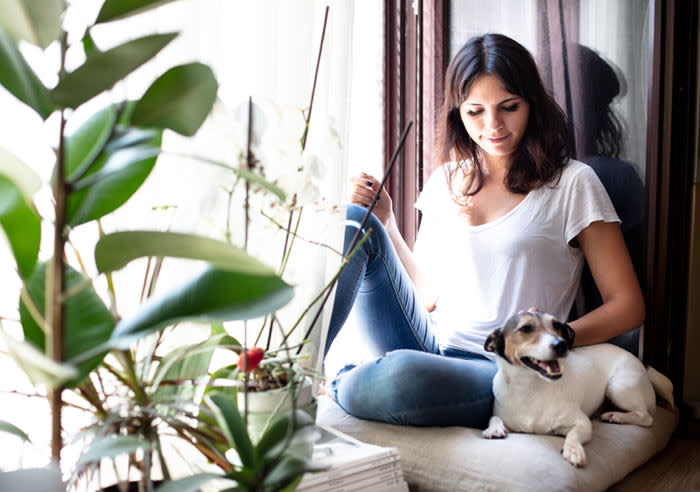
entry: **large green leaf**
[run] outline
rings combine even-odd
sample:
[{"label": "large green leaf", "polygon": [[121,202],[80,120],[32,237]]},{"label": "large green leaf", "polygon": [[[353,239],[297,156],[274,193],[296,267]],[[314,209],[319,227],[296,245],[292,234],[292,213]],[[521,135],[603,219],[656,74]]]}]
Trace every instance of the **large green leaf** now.
[{"label": "large green leaf", "polygon": [[0,22],[17,41],[25,40],[44,48],[58,38],[61,31],[61,23],[64,6],[63,0],[0,0]]},{"label": "large green leaf", "polygon": [[206,397],[209,406],[213,412],[218,423],[221,429],[232,447],[236,450],[243,465],[253,469],[257,469],[257,456],[246,427],[245,421],[238,410],[236,401],[228,396],[219,394]]},{"label": "large green leaf", "polygon": [[142,185],[154,167],[161,142],[161,134],[159,130],[156,136],[147,141],[134,145],[114,148],[114,150],[101,153],[84,178],[74,185],[79,189],[70,195],[67,205],[67,220],[72,227],[101,217],[115,210],[125,203]]},{"label": "large green leaf", "polygon": [[[77,176],[84,175],[102,151],[111,135],[117,120],[117,110],[111,105],[98,111],[67,136],[65,140],[65,174],[68,180],[72,181]],[[68,125],[72,124],[69,119]]]},{"label": "large green leaf", "polygon": [[307,413],[301,410],[296,410],[294,414],[290,412],[281,416],[270,425],[265,431],[256,446],[256,450],[259,457],[264,458],[270,458],[280,455],[286,440],[291,436],[287,435],[294,429],[296,433],[301,429],[313,425],[314,421]]},{"label": "large green leaf", "polygon": [[99,461],[103,458],[111,458],[125,454],[132,454],[141,449],[148,451],[152,448],[151,443],[141,436],[131,435],[127,435],[119,436],[111,435],[107,437],[98,438],[87,446],[78,459],[77,465],[80,465]]},{"label": "large green leaf", "polygon": [[25,441],[30,442],[30,440],[26,433],[20,429],[16,426],[8,422],[0,420],[0,432],[3,432],[15,435]]},{"label": "large green leaf", "polygon": [[[72,268],[66,267],[66,292],[74,291],[65,302],[64,343],[63,342],[65,361],[70,361],[103,344],[109,339],[114,327],[114,321],[109,311],[90,283],[88,278]],[[39,263],[26,284],[27,290],[39,312],[44,312],[45,305],[46,263]],[[20,315],[25,339],[41,350],[45,349],[45,338],[44,333],[31,316],[23,301],[20,305]],[[79,377],[70,382],[69,386],[75,386],[102,361],[103,355],[94,357],[78,365]]]},{"label": "large green leaf", "polygon": [[0,84],[17,98],[35,110],[44,120],[53,112],[54,108],[49,96],[49,92],[26,62],[10,35],[0,25]]},{"label": "large green leaf", "polygon": [[137,126],[167,128],[186,136],[191,136],[195,134],[211,110],[215,101],[218,85],[212,69],[202,63],[192,63],[184,65],[173,67],[156,80],[137,103],[131,116],[131,123]]},{"label": "large green leaf", "polygon": [[308,460],[306,458],[293,455],[284,455],[269,471],[264,478],[263,483],[264,487],[263,490],[281,490],[294,482],[307,471],[306,465]]},{"label": "large green leaf", "polygon": [[38,257],[41,235],[41,219],[33,204],[32,197],[37,190],[40,183],[39,179],[28,166],[25,165],[17,158],[0,147],[0,226],[4,230],[15,258],[19,274],[23,278],[29,277],[34,269]]},{"label": "large green leaf", "polygon": [[[151,386],[154,401],[161,401],[176,396],[191,399],[194,395],[195,386],[190,384],[178,386],[178,382],[202,377],[207,375],[214,350],[219,346],[233,345],[238,343],[235,339],[227,335],[213,335],[204,342],[184,347],[179,347],[162,358],[159,363],[154,374]],[[174,385],[159,387],[164,382],[174,382]]]},{"label": "large green leaf", "polygon": [[49,388],[53,388],[64,384],[68,381],[73,380],[78,376],[78,370],[70,364],[64,363],[57,363],[48,357],[33,344],[20,340],[16,340],[12,337],[5,334],[3,330],[0,330],[1,337],[4,341],[10,355],[24,372],[33,384],[42,384]]},{"label": "large green leaf", "polygon": [[202,486],[215,479],[220,481],[225,478],[223,476],[209,473],[201,473],[176,480],[168,481],[156,489],[156,492],[199,492]]},{"label": "large green leaf", "polygon": [[139,13],[173,1],[174,0],[105,0],[97,18],[96,23],[106,22],[115,20]]},{"label": "large green leaf", "polygon": [[175,37],[178,33],[166,33],[147,36],[130,41],[106,51],[93,51],[87,58],[84,64],[61,79],[58,84],[51,92],[51,99],[60,106],[74,108],[111,87],[141,65],[152,58]]},{"label": "large green leaf", "polygon": [[112,346],[120,348],[128,347],[131,342],[148,334],[175,323],[188,320],[210,321],[243,320],[259,317],[277,310],[288,303],[293,296],[293,288],[274,275],[254,275],[240,272],[226,271],[209,267],[184,283],[163,294],[157,294],[141,305],[140,310],[133,315],[124,319],[118,323],[112,336]]},{"label": "large green leaf", "polygon": [[270,275],[274,273],[273,269],[249,255],[242,249],[225,242],[206,237],[183,233],[152,231],[124,231],[102,236],[95,247],[95,261],[99,272],[103,273],[120,269],[136,258],[147,257],[175,257],[206,261],[219,269],[251,274]]}]

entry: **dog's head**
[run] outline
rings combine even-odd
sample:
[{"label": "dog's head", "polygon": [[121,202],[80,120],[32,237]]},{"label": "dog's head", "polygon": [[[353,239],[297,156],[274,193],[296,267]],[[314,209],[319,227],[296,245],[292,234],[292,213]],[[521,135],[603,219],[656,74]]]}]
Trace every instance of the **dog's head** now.
[{"label": "dog's head", "polygon": [[575,332],[568,324],[558,321],[551,315],[537,311],[530,311],[520,313],[510,318],[503,327],[492,332],[487,338],[484,345],[486,351],[493,352],[513,366],[533,370],[548,381],[560,378],[562,374],[558,359],[565,356],[573,345]]}]

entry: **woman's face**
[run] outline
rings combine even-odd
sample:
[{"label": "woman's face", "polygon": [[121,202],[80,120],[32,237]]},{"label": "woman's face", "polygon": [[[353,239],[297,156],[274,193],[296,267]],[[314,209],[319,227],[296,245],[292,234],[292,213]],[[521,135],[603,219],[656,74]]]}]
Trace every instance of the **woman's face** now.
[{"label": "woman's face", "polygon": [[465,101],[460,106],[460,113],[462,121],[468,134],[484,152],[488,156],[498,158],[508,157],[516,150],[526,130],[529,113],[529,105],[526,100],[507,91],[495,75],[485,74],[480,76],[474,81]]}]

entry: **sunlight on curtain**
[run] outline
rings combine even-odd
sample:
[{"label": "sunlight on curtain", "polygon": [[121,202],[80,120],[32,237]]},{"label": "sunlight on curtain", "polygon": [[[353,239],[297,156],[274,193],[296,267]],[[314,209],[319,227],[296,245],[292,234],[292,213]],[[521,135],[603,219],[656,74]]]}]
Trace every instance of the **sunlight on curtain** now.
[{"label": "sunlight on curtain", "polygon": [[[282,0],[255,2],[224,0],[189,0],[166,5],[139,16],[97,27],[92,34],[101,50],[146,33],[179,30],[183,33],[150,62],[113,89],[76,111],[74,125],[100,107],[125,97],[138,98],[165,67],[195,60],[211,65],[220,83],[218,106],[193,140],[165,132],[162,155],[142,189],[127,204],[103,221],[105,231],[145,228],[195,232],[221,239],[230,230],[233,243],[243,245],[241,195],[235,193],[230,214],[228,192],[234,184],[231,172],[181,156],[189,153],[235,164],[241,146],[240,133],[241,110],[250,95],[262,107],[280,139],[299,139],[301,110],[308,108],[326,3],[331,5],[306,150],[320,158],[323,164],[317,185],[325,201],[324,213],[311,205],[305,207],[299,233],[303,238],[324,242],[340,250],[342,211],[327,213],[331,206],[345,202],[347,177],[362,170],[381,175],[383,123],[381,7],[371,2],[309,0],[290,2]],[[30,164],[46,182],[50,179],[59,124],[55,115],[44,123],[0,88],[0,145]],[[286,330],[339,266],[339,256],[319,246],[298,240],[287,272],[296,288],[294,301],[278,314]],[[28,430],[35,443],[42,443],[49,434],[46,403],[41,399],[30,405],[28,399],[0,393],[0,417]],[[19,283],[0,241],[0,315],[13,333],[19,336],[17,305]],[[145,261],[136,261],[115,274],[120,314],[126,315],[138,305]],[[250,252],[277,269],[285,234],[269,223],[253,224],[253,233],[260,231],[258,240],[251,240]],[[92,251],[99,235],[96,225],[86,224],[71,231],[71,237],[92,275],[96,276]],[[47,86],[55,85],[58,50],[54,44],[44,52],[22,48],[32,66],[49,65],[41,76]],[[100,3],[93,0],[72,0],[73,11],[65,23],[78,30],[98,13]],[[7,375],[0,384],[0,390],[32,390],[7,357],[0,357],[0,371]],[[166,289],[172,278],[195,272],[199,265],[168,260],[159,284]],[[0,455],[0,469],[16,468],[20,459],[24,465],[39,464],[48,457],[29,450],[23,457]],[[322,347],[332,301],[332,295],[311,336],[314,345]],[[44,230],[41,258],[46,259],[50,251],[50,230]],[[39,204],[43,216],[53,215],[45,189]],[[77,49],[68,55],[68,62],[75,67],[84,55]],[[302,322],[291,342],[299,341],[308,327]],[[206,331],[194,327],[187,336],[206,337]],[[250,342],[261,322],[249,322]],[[240,325],[231,324],[232,335],[239,336]],[[308,362],[311,366],[320,369],[318,356]],[[95,285],[105,291],[105,281],[99,277]]]}]

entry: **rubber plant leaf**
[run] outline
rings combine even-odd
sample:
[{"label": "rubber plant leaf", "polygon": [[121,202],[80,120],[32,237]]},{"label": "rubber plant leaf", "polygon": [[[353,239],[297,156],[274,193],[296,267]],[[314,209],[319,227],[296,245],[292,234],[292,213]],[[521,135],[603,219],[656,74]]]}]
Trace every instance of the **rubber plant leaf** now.
[{"label": "rubber plant leaf", "polygon": [[33,109],[45,120],[54,111],[54,106],[50,98],[50,93],[27,63],[14,41],[0,24],[0,84],[18,99]]},{"label": "rubber plant leaf", "polygon": [[4,344],[7,348],[7,352],[11,356],[33,384],[43,384],[49,389],[63,385],[67,382],[74,379],[78,376],[78,372],[76,368],[70,364],[66,363],[57,363],[48,357],[34,345],[26,341],[17,340],[5,333],[4,330],[0,330],[0,339],[3,339]]},{"label": "rubber plant leaf", "polygon": [[220,427],[230,444],[236,451],[241,461],[244,466],[254,470],[257,468],[257,460],[256,453],[247,430],[245,422],[237,407],[237,402],[226,395],[216,394],[211,396],[205,397],[208,405],[211,408]]},{"label": "rubber plant leaf", "polygon": [[105,147],[115,127],[117,118],[117,111],[114,106],[110,105],[98,111],[92,115],[77,128],[73,129],[73,121],[68,119],[65,142],[65,173],[68,180],[73,180],[76,176],[85,174]]},{"label": "rubber plant leaf", "polygon": [[270,275],[274,273],[270,267],[251,256],[244,250],[226,242],[202,236],[184,233],[152,231],[136,231],[118,232],[102,236],[95,247],[95,260],[98,272],[103,273],[119,270],[135,259],[145,257],[173,257],[206,261],[216,268],[250,274]]},{"label": "rubber plant leaf", "polygon": [[100,154],[83,178],[74,185],[74,190],[69,197],[67,204],[67,221],[73,227],[99,218],[115,210],[127,202],[146,180],[155,165],[160,148],[162,136],[162,132],[158,131],[155,135],[151,134],[151,138],[146,141],[140,141],[135,145],[130,145],[110,147],[111,141]]},{"label": "rubber plant leaf", "polygon": [[93,51],[88,55],[84,64],[61,78],[58,84],[51,92],[51,98],[55,104],[64,107],[75,108],[102,92],[111,88],[120,80],[147,61],[151,59],[176,37],[178,33],[167,33],[145,36],[125,43],[105,51]]},{"label": "rubber plant leaf", "polygon": [[61,23],[64,6],[63,0],[0,0],[0,22],[7,30],[10,35],[17,41],[24,40],[43,48],[47,47],[58,38],[61,32]]},{"label": "rubber plant leaf", "polygon": [[0,420],[0,432],[8,433],[14,435],[27,442],[31,442],[27,434],[16,426],[8,422]]},{"label": "rubber plant leaf", "polygon": [[[64,343],[63,342],[65,360],[69,362],[103,344],[110,338],[115,323],[110,312],[94,289],[89,279],[81,273],[67,266],[66,271],[65,292],[69,294],[65,302]],[[39,312],[43,314],[45,307],[46,263],[39,263],[34,272],[26,283],[27,292]],[[45,350],[45,337],[44,332],[32,317],[24,302],[20,302],[20,317],[24,333],[25,339],[40,350]],[[77,365],[78,375],[68,383],[69,387],[76,386],[103,360],[103,353]]]},{"label": "rubber plant leaf", "polygon": [[185,136],[193,136],[200,127],[211,110],[216,99],[218,85],[212,69],[206,65],[199,63],[191,63],[171,68],[157,79],[147,90],[140,100],[136,103],[131,116],[131,124],[136,126],[166,128]]},{"label": "rubber plant leaf", "polygon": [[28,278],[32,273],[37,261],[41,237],[41,219],[33,204],[33,196],[41,186],[41,180],[34,172],[14,155],[0,148],[0,226],[6,235],[15,259],[19,275],[24,279]]},{"label": "rubber plant leaf", "polygon": [[131,15],[137,14],[173,1],[174,0],[106,0],[103,5],[96,19],[96,23],[102,23],[124,18]]},{"label": "rubber plant leaf", "polygon": [[139,450],[149,451],[152,447],[151,443],[143,437],[134,435],[109,435],[109,436],[96,439],[86,447],[78,459],[77,465],[82,465],[90,463],[98,462],[103,458],[113,458],[120,455],[128,454],[132,454]]},{"label": "rubber plant leaf", "polygon": [[288,303],[293,296],[293,288],[275,275],[265,275],[223,270],[208,266],[203,271],[169,291],[154,295],[141,305],[136,313],[119,321],[112,335],[111,345],[116,348],[126,348],[135,340],[173,324],[184,321],[199,321],[203,322],[241,320],[256,318],[276,311]]}]

